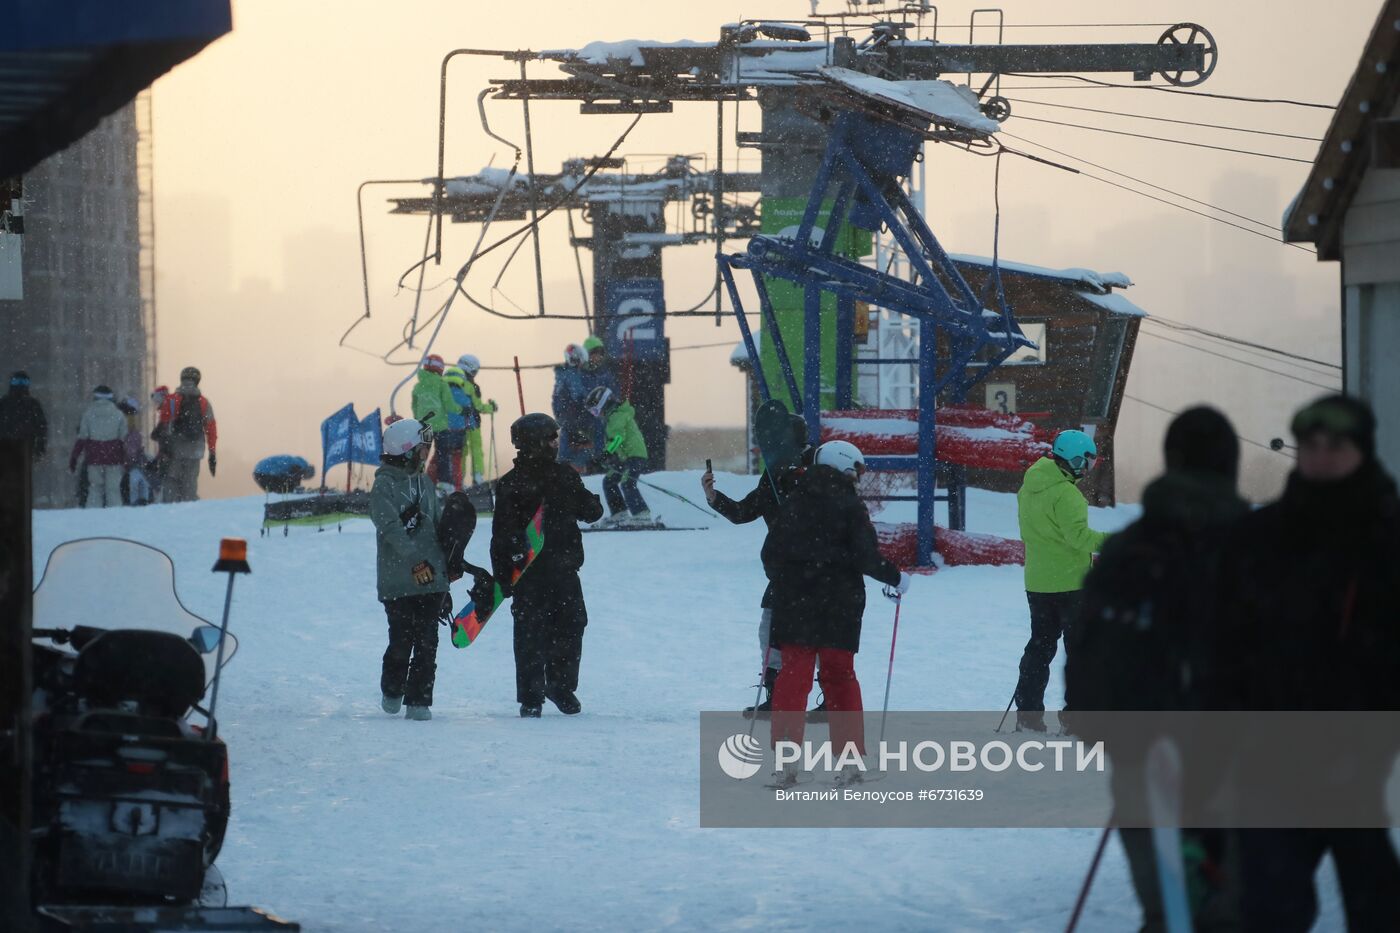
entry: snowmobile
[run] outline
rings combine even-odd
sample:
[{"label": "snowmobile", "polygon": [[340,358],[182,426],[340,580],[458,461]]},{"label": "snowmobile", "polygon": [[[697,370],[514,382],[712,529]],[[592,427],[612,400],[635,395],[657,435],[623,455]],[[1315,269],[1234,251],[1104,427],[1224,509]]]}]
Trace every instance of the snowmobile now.
[{"label": "snowmobile", "polygon": [[33,598],[34,836],[33,901],[50,921],[101,905],[106,914],[125,908],[159,912],[166,921],[183,906],[193,915],[225,909],[226,891],[215,865],[230,817],[228,753],[212,714],[199,704],[237,651],[237,639],[184,608],[174,589],[174,563],[162,550],[113,537],[70,541],[53,550]]}]

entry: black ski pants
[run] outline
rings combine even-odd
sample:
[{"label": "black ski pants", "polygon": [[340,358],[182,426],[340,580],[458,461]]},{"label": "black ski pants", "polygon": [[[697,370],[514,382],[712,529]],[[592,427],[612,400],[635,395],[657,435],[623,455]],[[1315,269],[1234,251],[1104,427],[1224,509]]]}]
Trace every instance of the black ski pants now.
[{"label": "black ski pants", "polygon": [[403,597],[383,602],[388,620],[389,641],[382,663],[381,689],[386,696],[403,697],[405,705],[429,707],[432,703],[441,612],[444,604],[444,593],[435,593]]},{"label": "black ski pants", "polygon": [[578,573],[573,571],[556,571],[532,577],[538,567],[529,569],[514,591],[511,610],[514,620],[514,647],[517,681],[517,703],[538,706],[556,693],[572,693],[577,689],[584,631],[587,624],[586,608]]},{"label": "black ski pants", "polygon": [[1330,850],[1339,878],[1348,931],[1400,930],[1400,865],[1386,829],[1260,829],[1240,831],[1245,930],[1278,933],[1310,930],[1317,915],[1317,905],[1314,878],[1324,854]]},{"label": "black ski pants", "polygon": [[1041,711],[1045,709],[1044,694],[1049,677],[1049,668],[1056,654],[1058,640],[1070,630],[1080,605],[1080,590],[1060,593],[1027,593],[1030,612],[1031,635],[1023,651],[1015,695],[1016,709],[1030,711]]}]

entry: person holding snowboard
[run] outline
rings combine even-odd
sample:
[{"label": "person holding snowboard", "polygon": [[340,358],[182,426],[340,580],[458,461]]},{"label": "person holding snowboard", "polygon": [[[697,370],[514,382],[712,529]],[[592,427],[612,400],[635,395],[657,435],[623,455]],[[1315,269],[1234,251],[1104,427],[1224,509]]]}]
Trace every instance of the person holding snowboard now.
[{"label": "person holding snowboard", "polygon": [[618,399],[611,388],[597,385],[584,400],[586,409],[604,424],[604,452],[597,462],[608,472],[602,486],[610,514],[608,523],[614,525],[630,524],[641,525],[650,523],[652,519],[648,505],[638,489],[638,477],[645,471],[648,461],[648,453],[645,441],[635,419],[635,411],[630,402]]},{"label": "person holding snowboard", "polygon": [[[540,718],[544,699],[551,700],[562,713],[570,716],[581,711],[577,690],[584,629],[587,624],[587,612],[578,572],[585,560],[578,521],[593,523],[603,516],[602,502],[585,488],[577,471],[558,461],[559,426],[549,414],[530,413],[513,422],[509,433],[518,452],[513,467],[497,482],[490,553],[494,575],[504,597],[512,597],[517,690],[521,718]],[[544,545],[512,586],[513,571],[524,563],[527,548],[525,528],[542,507]]]},{"label": "person holding snowboard", "polygon": [[1080,591],[1094,554],[1100,550],[1108,535],[1088,527],[1087,502],[1075,485],[1092,467],[1098,455],[1094,440],[1080,430],[1063,430],[1055,437],[1050,457],[1042,457],[1027,470],[1017,497],[1020,533],[1025,546],[1024,580],[1030,611],[1031,634],[1021,658],[1014,700],[1017,710],[1017,730],[1045,731],[1044,694],[1060,637],[1067,632],[1078,614]]},{"label": "person holding snowboard", "polygon": [[[802,452],[797,463],[779,472],[775,483],[772,470],[765,469],[754,489],[741,500],[735,501],[715,488],[714,474],[708,470],[702,475],[701,483],[707,502],[714,511],[733,524],[746,524],[761,517],[770,532],[781,502],[793,489],[806,467],[811,465],[816,450],[807,443],[807,425],[801,416],[792,413],[790,417],[795,444]],[[767,695],[756,705],[745,710],[746,716],[769,714],[772,708],[772,692],[782,665],[782,648],[770,639],[772,582],[765,589],[760,605],[759,642],[764,661],[762,685]]]},{"label": "person holding snowboard", "polygon": [[[864,575],[886,584],[885,594],[896,601],[908,590],[911,578],[880,554],[874,527],[855,486],[864,469],[864,456],[851,442],[828,441],[817,449],[814,466],[806,470],[775,514],[761,554],[772,591],[772,641],[782,646],[782,667],[774,688],[771,739],[774,746],[780,741],[803,742],[807,705],[816,666],[820,660],[820,681],[827,700],[833,752],[838,758],[850,745],[864,755],[862,699],[853,661],[858,650],[865,602]],[[791,766],[776,777],[780,785],[790,786],[797,781],[797,771]],[[858,772],[843,776],[846,782],[858,780]]]},{"label": "person holding snowboard", "polygon": [[370,495],[370,515],[376,531],[378,599],[384,604],[390,637],[381,667],[382,710],[395,716],[406,702],[406,719],[430,721],[440,620],[450,613],[447,564],[437,531],[443,511],[434,485],[423,472],[434,440],[431,428],[414,419],[400,419],[383,431],[383,450]]}]

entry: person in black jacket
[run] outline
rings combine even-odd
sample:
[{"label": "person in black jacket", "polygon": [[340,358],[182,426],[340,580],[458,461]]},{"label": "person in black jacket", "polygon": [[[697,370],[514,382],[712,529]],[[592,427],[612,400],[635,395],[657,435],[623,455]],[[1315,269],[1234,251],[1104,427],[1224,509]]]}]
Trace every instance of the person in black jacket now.
[{"label": "person in black jacket", "polygon": [[[1164,440],[1166,471],[1143,491],[1142,517],[1107,542],[1084,583],[1077,623],[1069,628],[1065,677],[1067,713],[1061,716],[1062,724],[1086,738],[1099,739],[1087,715],[1076,722],[1073,711],[1170,711],[1209,708],[1200,685],[1211,679],[1212,627],[1220,560],[1228,532],[1249,508],[1236,491],[1240,443],[1228,419],[1213,408],[1197,407],[1182,413],[1170,424]],[[1205,857],[1187,864],[1193,875],[1192,889],[1204,895],[1192,911],[1196,930],[1230,928],[1234,922],[1233,886],[1207,883],[1228,861],[1226,835],[1219,831],[1184,830],[1191,851]],[[1144,932],[1165,930],[1150,830],[1143,828],[1118,829],[1142,912]],[[1132,734],[1130,742],[1109,744],[1113,759],[1111,785],[1118,814],[1142,813],[1146,787],[1145,754],[1154,735]]]},{"label": "person in black jacket", "polygon": [[27,440],[31,442],[32,457],[36,461],[42,458],[46,450],[48,431],[47,421],[41,403],[30,394],[31,381],[27,372],[21,370],[13,373],[10,379],[8,393],[0,399],[0,439],[13,440]]},{"label": "person in black jacket", "polygon": [[[545,698],[568,716],[580,712],[577,690],[583,635],[588,616],[578,573],[585,559],[577,521],[594,522],[604,515],[601,500],[585,488],[578,473],[567,464],[558,462],[559,426],[549,415],[532,412],[511,425],[511,439],[518,452],[514,466],[497,484],[490,551],[495,579],[506,596],[513,596],[514,646],[520,716],[539,718]],[[523,563],[527,549],[525,529],[542,504],[544,545],[535,559],[512,587],[513,570]]]},{"label": "person in black jacket", "polygon": [[[735,501],[715,488],[713,473],[707,470],[702,476],[701,482],[708,504],[720,515],[733,524],[746,524],[761,518],[770,528],[783,498],[790,492],[806,467],[810,466],[816,450],[807,444],[807,428],[805,420],[794,413],[791,417],[793,433],[802,452],[796,465],[779,472],[776,483],[770,470],[764,469],[755,488],[742,499]],[[760,606],[759,643],[764,661],[763,686],[768,695],[755,707],[745,708],[746,717],[771,713],[773,688],[782,665],[781,647],[770,639],[771,612],[771,584],[765,589]]]},{"label": "person in black jacket", "polygon": [[[1364,401],[1344,396],[1326,396],[1298,411],[1290,425],[1298,446],[1297,464],[1279,500],[1243,517],[1229,537],[1221,569],[1217,612],[1223,634],[1215,696],[1220,708],[1247,710],[1400,711],[1400,501],[1395,484],[1375,456],[1375,417]],[[1243,910],[1248,930],[1292,931],[1309,929],[1318,909],[1312,879],[1324,855],[1331,851],[1339,879],[1349,930],[1400,930],[1400,867],[1387,829],[1369,829],[1258,829],[1241,831]],[[1353,749],[1355,757],[1335,773],[1348,773],[1345,783],[1312,788],[1312,792],[1346,797],[1384,818],[1384,788],[1396,750],[1382,747]],[[1294,776],[1269,773],[1254,778],[1282,786]]]},{"label": "person in black jacket", "polygon": [[[774,690],[771,742],[802,742],[807,704],[816,663],[820,660],[820,679],[827,699],[834,755],[841,755],[850,745],[864,755],[861,691],[854,670],[854,655],[858,650],[865,600],[864,575],[887,584],[886,594],[895,600],[907,590],[911,578],[880,554],[874,528],[854,485],[865,466],[860,450],[846,441],[830,441],[818,448],[813,466],[806,471],[773,518],[761,555],[771,587],[772,641],[782,646],[783,665]],[[796,783],[796,772],[790,769],[778,777],[780,784]]]}]

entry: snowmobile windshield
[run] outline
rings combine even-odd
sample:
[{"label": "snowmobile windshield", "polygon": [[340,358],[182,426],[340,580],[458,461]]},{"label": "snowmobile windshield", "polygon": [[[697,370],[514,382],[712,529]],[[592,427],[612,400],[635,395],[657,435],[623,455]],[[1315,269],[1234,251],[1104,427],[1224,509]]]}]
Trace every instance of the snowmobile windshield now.
[{"label": "snowmobile windshield", "polygon": [[[140,629],[171,633],[191,641],[203,659],[207,687],[216,672],[218,644],[217,630],[191,638],[200,627],[212,627],[212,623],[188,610],[176,595],[174,562],[164,551],[146,544],[119,538],[87,538],[62,543],[51,553],[33,597],[33,628],[70,630],[77,626],[89,626],[105,630]],[[230,632],[227,636],[223,659],[225,666],[237,652],[237,640]]]}]

